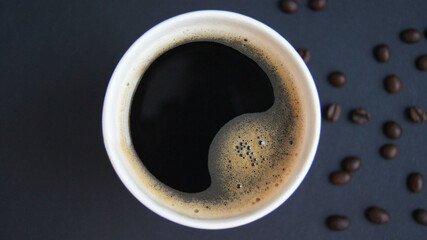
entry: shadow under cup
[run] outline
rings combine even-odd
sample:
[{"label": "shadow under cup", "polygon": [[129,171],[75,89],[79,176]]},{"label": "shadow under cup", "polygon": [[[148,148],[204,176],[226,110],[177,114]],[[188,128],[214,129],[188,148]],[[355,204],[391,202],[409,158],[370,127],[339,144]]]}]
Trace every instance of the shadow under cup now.
[{"label": "shadow under cup", "polygon": [[[218,229],[236,227],[258,219],[272,211],[285,201],[296,189],[307,173],[314,157],[320,133],[320,110],[317,92],[309,71],[292,46],[276,32],[267,26],[251,18],[235,13],[220,11],[198,11],[177,16],[163,22],[151,29],[137,40],[126,53],[117,66],[110,81],[105,98],[103,113],[103,130],[105,146],[113,166],[124,184],[139,201],[156,213],[172,221],[191,227],[207,229]],[[200,219],[183,215],[162,203],[147,187],[149,179],[155,177],[165,184],[182,192],[199,192],[209,187],[210,180],[206,162],[191,160],[198,159],[206,159],[210,142],[220,128],[234,117],[249,112],[261,112],[267,110],[273,103],[273,90],[264,71],[252,60],[232,49],[219,44],[221,43],[246,53],[241,41],[249,41],[276,64],[275,68],[284,68],[294,76],[296,87],[304,98],[299,104],[304,104],[305,114],[303,145],[296,166],[287,180],[274,196],[257,208],[239,215],[227,218]],[[139,156],[144,156],[144,162],[144,166],[140,164]],[[252,94],[259,94],[260,98],[251,97]],[[195,139],[191,134],[196,134],[200,139]],[[162,151],[162,143],[167,150]],[[186,78],[188,74],[196,77]],[[169,81],[161,82],[168,77]],[[170,82],[171,75],[175,80]]]}]

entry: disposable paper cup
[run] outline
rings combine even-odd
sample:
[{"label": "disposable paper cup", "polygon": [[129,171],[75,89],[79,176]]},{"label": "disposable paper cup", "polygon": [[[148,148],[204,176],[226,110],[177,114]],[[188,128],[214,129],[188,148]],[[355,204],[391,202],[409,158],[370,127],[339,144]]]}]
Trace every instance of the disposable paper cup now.
[{"label": "disposable paper cup", "polygon": [[[176,223],[191,227],[203,229],[224,229],[243,225],[256,220],[268,214],[285,202],[294,192],[303,180],[312,164],[317,148],[320,133],[321,117],[319,99],[315,84],[307,67],[293,47],[278,33],[264,24],[247,16],[232,12],[213,10],[206,10],[182,14],[160,23],[145,33],[129,48],[116,67],[109,83],[104,102],[102,121],[104,143],[111,162],[116,172],[124,184],[135,197],[148,208],[159,215]],[[182,215],[168,207],[148,193],[132,167],[131,161],[139,161],[133,147],[130,135],[129,121],[130,109],[133,95],[143,74],[152,62],[161,54],[178,45],[190,42],[207,40],[201,37],[205,32],[225,31],[228,36],[235,37],[246,36],[253,41],[257,41],[264,51],[271,54],[277,59],[286,64],[287,70],[294,76],[295,82],[304,99],[303,103],[307,112],[303,145],[294,169],[283,185],[273,197],[255,209],[233,217],[218,219],[204,219],[194,218]]]}]

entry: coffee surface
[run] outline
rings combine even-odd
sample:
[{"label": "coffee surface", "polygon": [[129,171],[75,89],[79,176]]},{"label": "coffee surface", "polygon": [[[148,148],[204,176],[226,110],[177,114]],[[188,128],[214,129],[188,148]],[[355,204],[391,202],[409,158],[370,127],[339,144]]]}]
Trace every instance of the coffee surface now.
[{"label": "coffee surface", "polygon": [[[135,149],[139,156],[144,156],[143,161],[145,166],[158,180],[175,189],[185,192],[199,192],[208,188],[211,182],[207,158],[210,144],[220,128],[233,118],[248,112],[263,112],[272,106],[274,100],[272,88],[267,75],[254,61],[233,49],[217,43],[209,42],[195,42],[177,47],[163,54],[152,63],[146,72],[133,98],[130,121],[132,138]],[[169,160],[172,155],[174,160]]]},{"label": "coffee surface", "polygon": [[[200,218],[221,218],[235,216],[259,207],[283,188],[287,178],[294,168],[302,142],[304,114],[301,110],[300,98],[292,83],[292,76],[283,70],[279,73],[262,53],[254,48],[246,47],[246,56],[233,48],[215,42],[197,42],[180,45],[162,55],[153,62],[143,76],[133,98],[130,119],[130,127],[133,146],[140,160],[134,163],[135,167],[140,168],[144,174],[140,174],[141,181],[153,198],[183,215]],[[163,71],[173,71],[177,75],[172,79],[166,79],[161,76]],[[240,44],[250,44],[248,39],[241,39]]]}]

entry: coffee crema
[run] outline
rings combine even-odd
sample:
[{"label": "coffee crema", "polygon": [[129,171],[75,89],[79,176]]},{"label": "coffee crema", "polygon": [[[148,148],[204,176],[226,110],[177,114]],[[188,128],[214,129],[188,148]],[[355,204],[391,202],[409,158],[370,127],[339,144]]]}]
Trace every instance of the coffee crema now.
[{"label": "coffee crema", "polygon": [[294,82],[296,80],[287,69],[286,62],[278,62],[274,57],[274,53],[268,53],[263,51],[261,43],[248,37],[236,37],[224,35],[217,33],[205,33],[205,35],[198,33],[197,37],[181,41],[176,40],[173,44],[158,53],[157,57],[169,49],[190,42],[207,41],[219,43],[234,48],[255,61],[267,75],[270,80],[274,95],[274,105],[264,112],[243,114],[232,119],[221,128],[212,141],[207,155],[211,184],[206,190],[195,193],[187,193],[171,188],[160,181],[143,166],[144,159],[140,160],[135,151],[128,146],[132,144],[123,140],[122,149],[126,151],[131,161],[130,166],[135,177],[139,179],[140,186],[147,192],[154,201],[160,202],[165,206],[185,216],[202,219],[212,219],[234,217],[254,210],[262,206],[274,197],[276,193],[282,191],[287,179],[293,171],[304,141],[305,112],[303,99]]}]

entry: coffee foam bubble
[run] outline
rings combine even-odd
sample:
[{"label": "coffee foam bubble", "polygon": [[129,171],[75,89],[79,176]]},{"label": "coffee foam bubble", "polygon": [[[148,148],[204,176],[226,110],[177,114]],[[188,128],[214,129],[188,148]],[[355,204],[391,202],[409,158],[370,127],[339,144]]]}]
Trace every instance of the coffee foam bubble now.
[{"label": "coffee foam bubble", "polygon": [[231,120],[220,129],[211,143],[208,155],[208,164],[211,181],[210,187],[204,191],[197,193],[184,193],[171,188],[159,181],[146,169],[133,149],[131,142],[123,140],[120,145],[130,163],[128,167],[134,177],[138,179],[139,185],[154,200],[183,215],[195,218],[206,219],[225,218],[239,215],[254,210],[270,200],[275,194],[281,190],[295,165],[303,142],[305,115],[303,99],[294,83],[295,79],[286,68],[286,64],[277,60],[273,52],[268,52],[262,47],[262,43],[252,36],[236,36],[226,31],[205,31],[201,30],[192,32],[188,29],[179,29],[187,36],[182,39],[177,38],[154,54],[145,67],[140,69],[141,73],[159,56],[169,49],[186,43],[198,41],[208,41],[220,43],[233,48],[253,59],[264,71],[268,76],[271,82],[275,99],[272,107],[265,112],[244,114]]}]

